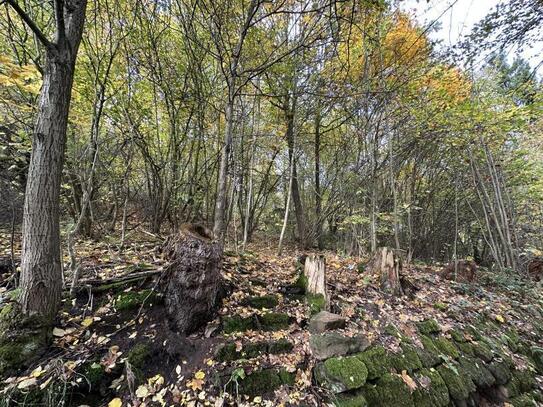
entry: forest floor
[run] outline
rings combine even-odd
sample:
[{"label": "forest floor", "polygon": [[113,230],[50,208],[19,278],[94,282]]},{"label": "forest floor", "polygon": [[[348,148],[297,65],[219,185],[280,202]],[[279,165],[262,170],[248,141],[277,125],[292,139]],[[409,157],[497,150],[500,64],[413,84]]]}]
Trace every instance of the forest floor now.
[{"label": "forest floor", "polygon": [[[223,302],[217,318],[197,333],[185,338],[169,330],[160,296],[156,292],[156,279],[165,264],[159,252],[160,241],[144,233],[133,235],[120,255],[113,240],[78,241],[77,252],[82,262],[82,284],[86,285],[73,300],[66,295],[54,332],[54,342],[49,351],[3,382],[0,397],[31,400],[39,392],[48,392],[51,405],[57,405],[62,398],[67,405],[108,405],[114,407],[124,405],[255,405],[325,405],[326,392],[315,384],[311,373],[315,363],[309,344],[310,333],[307,328],[310,311],[303,298],[284,295],[284,288],[297,279],[296,260],[301,253],[289,249],[279,258],[273,248],[264,243],[251,245],[243,255],[226,252],[223,275],[234,290]],[[543,346],[541,335],[543,297],[540,285],[507,275],[501,276],[481,270],[475,283],[464,284],[442,279],[439,272],[443,265],[412,264],[405,267],[403,273],[418,289],[414,295],[397,298],[381,293],[377,277],[362,267],[368,259],[339,256],[331,252],[322,252],[326,259],[327,278],[332,311],[346,318],[348,324],[340,332],[347,336],[364,335],[369,343],[380,344],[393,353],[400,350],[401,337],[408,337],[418,346],[417,323],[432,318],[438,321],[445,336],[458,327],[477,327],[484,321],[486,333],[496,338],[519,336],[530,345]],[[270,314],[288,314],[288,323],[280,318],[269,328],[250,327],[242,332],[225,328],[249,316]],[[274,372],[264,379],[264,385],[254,382],[252,388],[243,394],[243,380],[253,372]],[[12,274],[0,275],[0,302],[8,302]],[[5,233],[0,236],[0,257],[9,255],[9,236]],[[516,354],[511,354],[516,369],[526,369],[528,361]],[[536,387],[543,390],[542,377],[536,376]],[[251,302],[248,297],[267,299],[260,303]]]}]

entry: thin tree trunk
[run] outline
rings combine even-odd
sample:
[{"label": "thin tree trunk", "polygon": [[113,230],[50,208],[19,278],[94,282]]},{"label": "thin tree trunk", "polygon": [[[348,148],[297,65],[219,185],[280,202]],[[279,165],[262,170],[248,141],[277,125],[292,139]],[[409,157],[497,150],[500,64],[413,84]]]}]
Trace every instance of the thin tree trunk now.
[{"label": "thin tree trunk", "polygon": [[293,162],[289,160],[289,179],[287,193],[287,197],[286,201],[284,218],[279,241],[278,248],[278,255],[280,256],[282,252],[282,248],[283,242],[284,237],[288,221],[288,217],[290,209],[290,204],[292,191],[293,173]]}]

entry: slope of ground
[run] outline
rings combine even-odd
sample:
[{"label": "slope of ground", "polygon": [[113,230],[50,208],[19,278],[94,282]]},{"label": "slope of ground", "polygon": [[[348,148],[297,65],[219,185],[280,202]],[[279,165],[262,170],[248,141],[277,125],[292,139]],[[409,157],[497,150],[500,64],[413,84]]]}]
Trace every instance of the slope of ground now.
[{"label": "slope of ground", "polygon": [[[444,405],[443,394],[448,393],[447,401],[462,405],[476,400],[462,395],[483,387],[494,394],[480,394],[486,398],[506,397],[512,405],[534,405],[542,387],[543,351],[543,305],[540,286],[506,276],[498,276],[482,271],[475,283],[463,284],[441,279],[438,266],[414,265],[406,267],[405,273],[418,289],[413,296],[397,298],[380,293],[377,277],[364,270],[365,260],[326,253],[328,285],[331,297],[331,311],[345,318],[345,327],[334,331],[345,337],[354,337],[366,350],[356,347],[364,366],[351,371],[344,358],[339,358],[340,375],[331,367],[337,360],[317,361],[310,345],[312,335],[307,327],[312,312],[304,297],[288,287],[297,279],[297,253],[292,251],[279,258],[266,247],[256,245],[243,255],[226,253],[223,275],[231,289],[220,310],[220,315],[198,333],[185,338],[168,329],[160,294],[156,290],[156,280],[164,263],[157,248],[160,242],[144,234],[134,237],[121,255],[113,244],[81,241],[78,247],[84,270],[82,285],[75,300],[66,297],[54,334],[54,346],[37,360],[24,360],[22,371],[4,371],[0,406],[22,401],[26,405],[77,405],[243,405],[324,405],[331,403],[347,406],[375,405],[381,387],[396,388],[405,401],[378,399],[380,405]],[[460,365],[467,377],[476,357],[483,365],[501,362],[487,382],[478,383],[477,368],[472,379],[452,387]],[[440,401],[423,404],[430,387],[428,380],[437,372],[445,378]],[[428,340],[438,345],[433,360],[425,360],[420,350],[428,350]],[[12,292],[2,289],[2,307],[9,307]],[[367,357],[377,353],[378,374]],[[9,286],[11,274],[5,273],[1,279]],[[7,247],[5,235],[1,247]]]}]

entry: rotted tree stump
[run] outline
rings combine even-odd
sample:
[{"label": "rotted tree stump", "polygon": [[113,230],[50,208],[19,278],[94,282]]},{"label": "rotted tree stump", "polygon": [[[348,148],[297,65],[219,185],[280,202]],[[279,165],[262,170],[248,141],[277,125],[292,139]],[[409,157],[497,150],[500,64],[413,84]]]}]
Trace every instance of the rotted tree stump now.
[{"label": "rotted tree stump", "polygon": [[380,286],[383,291],[396,296],[404,295],[404,289],[402,285],[402,280],[400,273],[402,266],[401,258],[397,255],[393,249],[386,247],[382,247],[377,249],[373,256],[373,257],[368,266],[371,271],[380,274]]},{"label": "rotted tree stump", "polygon": [[222,282],[220,270],[222,265],[222,246],[213,240],[212,232],[203,226],[194,224],[183,224],[178,233],[167,238],[162,250],[170,261],[161,279],[161,289],[164,294],[166,308],[172,328],[183,334],[189,334],[199,329],[215,317],[220,301]]},{"label": "rotted tree stump", "polygon": [[330,301],[326,285],[325,262],[324,256],[319,256],[311,255],[306,257],[304,267],[304,275],[306,279],[306,294],[321,303],[319,309],[329,311],[330,307]]}]

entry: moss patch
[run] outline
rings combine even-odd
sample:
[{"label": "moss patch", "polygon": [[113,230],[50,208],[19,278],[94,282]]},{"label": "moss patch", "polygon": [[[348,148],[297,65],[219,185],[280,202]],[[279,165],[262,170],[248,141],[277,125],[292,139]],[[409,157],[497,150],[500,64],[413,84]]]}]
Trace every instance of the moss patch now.
[{"label": "moss patch", "polygon": [[357,389],[361,387],[365,384],[368,374],[367,368],[361,360],[355,356],[347,356],[327,359],[324,363],[320,363],[315,370],[316,379],[319,384],[335,393],[340,393],[345,391]]},{"label": "moss patch", "polygon": [[368,407],[368,402],[362,394],[357,393],[355,394],[341,394],[332,399],[334,406],[339,407]]},{"label": "moss patch", "polygon": [[[444,407],[449,405],[449,394],[448,389],[444,381],[438,372],[434,368],[430,369],[422,369],[417,373],[415,377],[418,381],[419,385],[413,394],[413,400],[416,407]],[[424,386],[423,384],[429,382],[429,385]]]},{"label": "moss patch", "polygon": [[326,309],[326,302],[325,297],[321,294],[307,294],[306,298],[309,306],[310,314],[311,316],[316,314]]},{"label": "moss patch", "polygon": [[255,296],[246,298],[243,302],[243,305],[249,306],[253,308],[260,309],[272,309],[278,305],[278,300],[277,296],[273,295],[266,295],[264,296]]},{"label": "moss patch", "polygon": [[470,390],[463,379],[458,370],[456,366],[440,365],[437,369],[438,372],[443,379],[449,391],[450,396],[455,400],[459,401],[466,400],[469,396]]},{"label": "moss patch", "polygon": [[491,361],[493,357],[493,353],[491,349],[485,344],[481,342],[472,342],[471,345],[475,356],[479,358],[485,362],[489,362]]},{"label": "moss patch", "polygon": [[390,364],[399,373],[405,370],[409,372],[422,368],[422,363],[414,347],[406,344],[401,344],[402,352],[394,354],[390,354],[389,357]]},{"label": "moss patch", "polygon": [[293,347],[292,343],[285,339],[282,339],[277,341],[262,341],[244,344],[240,351],[236,351],[236,344],[232,343],[225,344],[217,349],[216,356],[215,356],[218,361],[223,362],[244,359],[254,358],[266,353],[277,354],[289,352]]},{"label": "moss patch", "polygon": [[414,405],[412,396],[408,388],[401,378],[397,375],[387,373],[380,378],[375,385],[368,385],[363,388],[363,393],[367,401],[370,406],[393,407],[413,407]]},{"label": "moss patch", "polygon": [[453,344],[451,341],[443,337],[440,337],[433,340],[435,346],[442,354],[450,357],[455,359],[459,357],[460,355],[459,351],[458,350]]},{"label": "moss patch", "polygon": [[223,317],[222,321],[223,327],[223,331],[226,333],[240,332],[248,330],[252,330],[257,329],[256,322],[256,318],[252,317],[243,318],[237,315],[232,316]]},{"label": "moss patch", "polygon": [[128,361],[131,365],[137,369],[144,367],[145,363],[151,355],[151,349],[149,344],[145,343],[138,343],[128,352],[127,357]]},{"label": "moss patch", "polygon": [[284,329],[288,328],[290,319],[288,314],[280,313],[268,313],[258,317],[258,321],[261,328],[266,331],[271,331]]},{"label": "moss patch", "polygon": [[372,346],[365,351],[356,355],[356,357],[362,361],[366,367],[368,372],[368,379],[373,380],[387,373],[390,365],[389,357],[384,347],[380,346]]},{"label": "moss patch", "polygon": [[434,367],[441,363],[442,359],[440,356],[441,353],[435,345],[432,340],[432,339],[425,335],[421,335],[420,338],[422,344],[424,348],[414,347],[421,361],[423,366],[427,368]]},{"label": "moss patch", "polygon": [[464,357],[459,358],[460,369],[460,373],[468,376],[474,383],[478,387],[489,387],[495,384],[495,379],[491,372],[487,369],[484,363],[474,358]]},{"label": "moss patch", "polygon": [[153,304],[156,304],[159,298],[158,293],[153,290],[148,289],[144,290],[138,291],[123,292],[116,296],[114,300],[114,304],[115,308],[119,311],[126,311],[135,309],[140,307],[143,305],[149,306]]},{"label": "moss patch", "polygon": [[290,373],[285,370],[265,369],[253,372],[238,382],[239,386],[239,393],[253,396],[267,394],[273,391],[283,384],[292,385],[294,381],[294,374]]},{"label": "moss patch", "polygon": [[436,320],[433,319],[430,319],[417,323],[417,327],[420,333],[424,335],[436,334],[440,332],[441,330],[440,326],[439,325]]},{"label": "moss patch", "polygon": [[501,385],[506,384],[509,380],[511,378],[511,374],[510,367],[507,361],[503,359],[495,359],[487,366],[490,371],[496,380],[496,384]]}]

